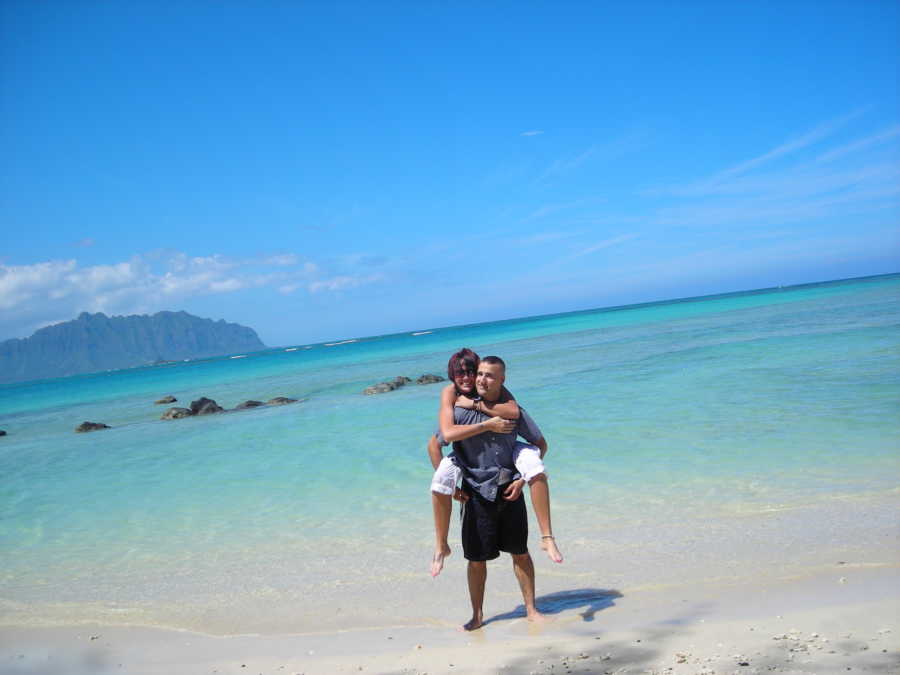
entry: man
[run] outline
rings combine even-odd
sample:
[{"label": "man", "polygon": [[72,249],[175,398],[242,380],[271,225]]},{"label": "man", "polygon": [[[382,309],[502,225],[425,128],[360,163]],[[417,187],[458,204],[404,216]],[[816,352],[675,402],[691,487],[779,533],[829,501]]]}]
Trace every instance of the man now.
[{"label": "man", "polygon": [[[471,619],[462,627],[466,630],[475,630],[483,625],[483,602],[487,571],[486,561],[497,558],[502,550],[512,556],[513,569],[521,590],[528,620],[536,621],[545,619],[535,606],[535,577],[533,563],[527,548],[527,513],[522,492],[525,479],[519,478],[512,459],[517,435],[539,447],[543,456],[547,449],[547,444],[537,426],[523,410],[517,421],[504,421],[503,431],[496,431],[490,417],[476,410],[456,407],[451,411],[441,411],[441,434],[449,442],[454,442],[456,461],[463,473],[463,489],[468,498],[465,504],[462,529],[464,555],[468,561],[467,579],[473,613]],[[478,394],[487,404],[499,400],[505,377],[505,364],[498,356],[488,356],[478,363],[475,385]]]}]

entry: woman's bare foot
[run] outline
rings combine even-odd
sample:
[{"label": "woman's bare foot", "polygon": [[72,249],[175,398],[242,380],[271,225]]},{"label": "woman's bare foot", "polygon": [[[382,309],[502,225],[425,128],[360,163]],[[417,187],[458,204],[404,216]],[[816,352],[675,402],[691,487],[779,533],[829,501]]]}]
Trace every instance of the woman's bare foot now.
[{"label": "woman's bare foot", "polygon": [[543,535],[541,539],[540,547],[544,550],[552,561],[556,563],[562,563],[564,558],[556,545],[555,538],[551,535]]},{"label": "woman's bare foot", "polygon": [[478,629],[483,626],[483,616],[481,612],[477,612],[473,614],[473,615],[469,622],[468,622],[462,626],[462,631],[473,631]]},{"label": "woman's bare foot", "polygon": [[435,577],[442,571],[445,558],[451,555],[452,551],[447,543],[444,543],[435,550],[431,564],[431,576]]}]

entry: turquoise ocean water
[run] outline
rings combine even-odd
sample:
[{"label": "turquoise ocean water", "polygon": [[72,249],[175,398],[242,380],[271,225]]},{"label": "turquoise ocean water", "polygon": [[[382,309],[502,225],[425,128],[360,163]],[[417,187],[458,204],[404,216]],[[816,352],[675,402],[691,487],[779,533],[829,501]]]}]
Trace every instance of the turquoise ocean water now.
[{"label": "turquoise ocean water", "polygon": [[[767,514],[897,495],[900,459],[900,275],[854,280],[438,329],[325,345],[299,345],[252,354],[0,387],[0,476],[0,624],[47,624],[91,621],[169,626],[229,633],[253,630],[309,630],[322,626],[371,625],[420,619],[410,598],[420,591],[431,540],[426,441],[436,422],[439,385],[415,386],[376,396],[361,396],[363,387],[399,375],[444,374],[449,353],[462,346],[503,356],[509,365],[507,385],[538,421],[550,443],[549,465],[557,533],[565,533],[572,570],[579,571],[577,553],[622,532],[674,529],[685,522],[712,522],[730,531]],[[228,409],[244,400],[291,396],[302,403],[192,419],[161,421],[155,398],[173,393],[181,404],[206,395]],[[104,422],[113,429],[85,435],[72,432],[84,420]],[[367,609],[348,609],[373,593],[378,597]]]}]

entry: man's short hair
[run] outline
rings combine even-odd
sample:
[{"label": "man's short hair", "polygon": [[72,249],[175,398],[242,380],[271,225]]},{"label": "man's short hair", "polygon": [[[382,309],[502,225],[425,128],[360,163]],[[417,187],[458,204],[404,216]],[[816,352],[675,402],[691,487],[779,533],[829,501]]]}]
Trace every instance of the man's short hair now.
[{"label": "man's short hair", "polygon": [[479,356],[472,350],[468,348],[462,348],[451,356],[448,362],[448,376],[452,382],[456,376],[468,372],[475,375],[479,361]]},{"label": "man's short hair", "polygon": [[480,363],[485,363],[493,365],[497,365],[501,366],[503,372],[505,373],[506,367],[505,362],[501,358],[497,356],[491,355],[492,356],[487,356],[481,359]]}]

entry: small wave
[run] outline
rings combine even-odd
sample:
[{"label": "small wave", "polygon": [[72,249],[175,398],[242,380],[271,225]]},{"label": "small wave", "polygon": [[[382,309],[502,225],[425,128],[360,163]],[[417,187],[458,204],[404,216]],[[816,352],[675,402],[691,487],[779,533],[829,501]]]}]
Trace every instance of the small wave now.
[{"label": "small wave", "polygon": [[236,356],[231,356],[230,359],[238,359],[245,358],[248,356],[246,355],[234,355]]},{"label": "small wave", "polygon": [[299,348],[295,347],[291,347],[293,348],[286,348],[284,351],[286,352],[290,352],[295,351]]},{"label": "small wave", "polygon": [[426,331],[414,332],[410,334],[413,336],[418,336],[430,334],[434,331]]},{"label": "small wave", "polygon": [[324,347],[325,346],[329,347],[352,343],[354,343],[358,341],[357,339],[350,339],[352,340],[348,340],[332,343],[325,343]]}]

